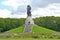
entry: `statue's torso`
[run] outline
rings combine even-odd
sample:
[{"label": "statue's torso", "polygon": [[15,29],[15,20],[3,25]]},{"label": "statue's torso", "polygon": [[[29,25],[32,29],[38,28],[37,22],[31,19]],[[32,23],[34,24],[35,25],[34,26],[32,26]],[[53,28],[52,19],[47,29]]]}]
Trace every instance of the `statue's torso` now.
[{"label": "statue's torso", "polygon": [[30,16],[31,16],[31,7],[29,6],[27,6],[27,15]]}]

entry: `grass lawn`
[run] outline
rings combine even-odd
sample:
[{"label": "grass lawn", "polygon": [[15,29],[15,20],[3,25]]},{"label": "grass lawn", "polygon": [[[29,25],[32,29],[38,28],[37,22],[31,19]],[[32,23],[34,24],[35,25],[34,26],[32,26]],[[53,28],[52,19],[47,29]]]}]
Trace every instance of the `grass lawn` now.
[{"label": "grass lawn", "polygon": [[[13,37],[12,39],[6,39],[6,40],[60,40],[60,33],[57,33],[58,32],[38,26],[33,26],[33,28],[32,28],[32,34],[19,34],[23,32],[24,28],[23,26],[20,26],[20,27],[10,30],[6,32],[9,32],[14,34],[11,34],[11,36],[14,36],[14,37],[20,37],[20,39],[14,39]],[[8,35],[8,37],[10,37],[10,34]],[[7,37],[7,35],[5,35],[5,37]],[[1,39],[1,40],[4,40],[4,39]],[[21,38],[22,36],[23,38]],[[47,37],[48,39],[46,39]],[[4,37],[4,34],[3,37]],[[45,39],[42,39],[45,38]],[[48,38],[51,38],[51,39]],[[25,38],[23,39],[23,38]],[[54,38],[56,38],[54,39]],[[40,38],[40,39],[39,39]],[[53,38],[53,39],[52,38]]]},{"label": "grass lawn", "polygon": [[22,26],[19,27],[14,29],[12,29],[6,32],[17,33],[22,33],[24,29],[24,27]]},{"label": "grass lawn", "polygon": [[28,38],[20,38],[16,39],[12,38],[6,38],[8,39],[4,38],[6,39],[0,39],[1,40],[60,40],[60,39],[40,39]]},{"label": "grass lawn", "polygon": [[[33,26],[32,31],[32,33],[39,34],[48,34],[55,33],[55,31],[48,29],[38,26]],[[22,26],[19,27],[8,31],[6,32],[17,33],[22,33],[24,29],[24,27]]]},{"label": "grass lawn", "polygon": [[33,26],[32,32],[34,32],[36,34],[50,34],[55,33],[57,32],[49,29],[48,29],[38,26]]}]

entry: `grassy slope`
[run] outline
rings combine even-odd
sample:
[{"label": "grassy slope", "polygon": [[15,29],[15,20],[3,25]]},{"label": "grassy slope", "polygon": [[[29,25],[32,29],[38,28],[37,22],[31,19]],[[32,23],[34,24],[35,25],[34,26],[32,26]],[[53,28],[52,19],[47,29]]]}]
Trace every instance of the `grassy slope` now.
[{"label": "grassy slope", "polygon": [[40,39],[28,38],[21,38],[17,39],[11,38],[7,38],[9,39],[0,39],[1,40],[60,40],[60,39]]},{"label": "grassy slope", "polygon": [[42,27],[36,26],[34,26],[32,30],[32,32],[36,33],[37,34],[48,34],[55,33],[55,31],[48,29]]},{"label": "grassy slope", "polygon": [[[40,34],[48,34],[56,32],[55,31],[44,28],[38,26],[34,26],[32,30],[33,33]],[[19,33],[23,32],[24,28],[25,27],[21,26],[20,27],[7,31],[8,32],[15,33]]]},{"label": "grassy slope", "polygon": [[24,28],[25,27],[20,26],[20,27],[13,29],[12,29],[6,32],[17,33],[22,33]]}]

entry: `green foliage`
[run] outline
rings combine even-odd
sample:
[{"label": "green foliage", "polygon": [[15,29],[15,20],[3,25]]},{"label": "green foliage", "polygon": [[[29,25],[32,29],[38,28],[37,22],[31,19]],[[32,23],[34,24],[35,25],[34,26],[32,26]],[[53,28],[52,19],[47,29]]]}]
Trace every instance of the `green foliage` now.
[{"label": "green foliage", "polygon": [[4,32],[14,28],[16,28],[24,24],[25,21],[24,20],[26,19],[22,18],[0,18],[0,32]]},{"label": "green foliage", "polygon": [[[50,29],[57,31],[60,31],[60,17],[48,16],[44,17],[34,18],[34,21],[36,25]],[[22,25],[24,25],[25,21],[25,18],[0,18],[0,32],[4,32],[18,27]]]},{"label": "green foliage", "polygon": [[35,24],[36,24],[43,27],[50,29],[57,31],[60,31],[60,17],[48,16],[44,17],[42,17],[36,18],[34,20]]}]

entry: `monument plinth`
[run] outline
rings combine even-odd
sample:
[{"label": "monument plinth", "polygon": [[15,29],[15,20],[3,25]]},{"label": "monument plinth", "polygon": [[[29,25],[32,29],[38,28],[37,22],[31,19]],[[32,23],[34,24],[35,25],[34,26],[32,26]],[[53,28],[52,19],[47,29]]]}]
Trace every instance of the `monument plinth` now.
[{"label": "monument plinth", "polygon": [[28,5],[27,8],[27,17],[25,23],[25,27],[24,25],[25,29],[24,27],[24,33],[31,33],[32,32],[32,28],[34,24],[34,22],[32,18],[31,9],[30,5]]}]

